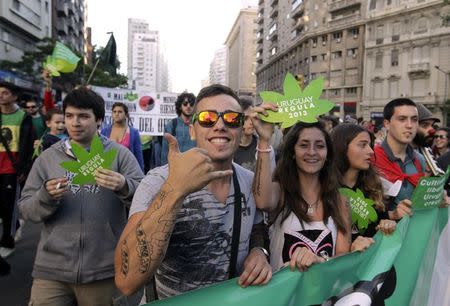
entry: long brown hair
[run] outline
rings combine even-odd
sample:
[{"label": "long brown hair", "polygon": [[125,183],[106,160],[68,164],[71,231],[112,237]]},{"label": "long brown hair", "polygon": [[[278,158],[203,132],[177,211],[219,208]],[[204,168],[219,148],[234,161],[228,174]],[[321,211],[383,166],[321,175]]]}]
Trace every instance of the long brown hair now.
[{"label": "long brown hair", "polygon": [[286,135],[283,142],[280,154],[280,158],[274,173],[274,180],[280,184],[282,195],[278,210],[278,214],[283,213],[282,222],[288,217],[291,212],[295,214],[303,226],[303,221],[310,223],[311,219],[306,213],[308,206],[301,193],[300,188],[301,183],[298,173],[298,169],[295,157],[295,146],[298,141],[300,135],[303,130],[313,128],[319,129],[323,134],[327,148],[327,155],[325,163],[319,173],[320,189],[319,191],[324,213],[323,218],[324,223],[327,223],[328,217],[331,216],[339,231],[346,233],[347,231],[345,219],[345,215],[340,204],[340,197],[338,191],[339,184],[336,178],[336,172],[333,161],[333,150],[330,137],[321,123],[304,123],[300,122],[293,126]]},{"label": "long brown hair", "polygon": [[[350,162],[347,155],[350,142],[361,133],[365,132],[369,134],[370,138],[370,146],[374,148],[374,137],[367,129],[355,124],[342,124],[333,129],[331,136],[335,153],[335,162],[337,169],[339,172],[339,180],[342,186],[343,184],[343,178],[345,174],[350,167]],[[355,187],[360,189],[368,199],[372,199],[375,203],[375,208],[380,211],[384,211],[385,207],[383,203],[383,195],[381,179],[371,164],[368,169],[359,171]]]}]

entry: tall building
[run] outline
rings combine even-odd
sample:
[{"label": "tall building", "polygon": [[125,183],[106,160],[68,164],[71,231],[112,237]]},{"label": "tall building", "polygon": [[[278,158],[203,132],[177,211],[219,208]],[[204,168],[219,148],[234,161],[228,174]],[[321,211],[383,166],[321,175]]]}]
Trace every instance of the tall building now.
[{"label": "tall building", "polygon": [[168,91],[170,85],[168,67],[158,31],[151,31],[147,22],[143,20],[129,18],[128,23],[128,77],[131,83],[131,88],[139,90],[152,91]]},{"label": "tall building", "polygon": [[43,38],[51,36],[51,1],[47,0],[43,1],[39,0],[19,1],[15,0],[2,0],[0,3],[0,59],[15,62],[20,61],[25,51],[33,51],[36,43]]},{"label": "tall building", "polygon": [[209,84],[218,84],[227,85],[226,81],[227,77],[227,55],[226,51],[227,51],[226,47],[222,47],[219,49],[215,51],[214,57],[210,65],[209,80]]},{"label": "tall building", "polygon": [[256,79],[255,73],[256,63],[255,53],[256,55],[256,25],[255,21],[257,14],[257,8],[246,8],[240,10],[239,14],[234,23],[229,33],[225,43],[227,50],[227,75],[226,82],[230,88],[234,90],[240,95],[255,95]]},{"label": "tall building", "polygon": [[83,0],[56,0],[52,2],[52,37],[66,45],[81,55],[85,55],[86,52],[85,47],[85,38],[87,19],[87,1]]},{"label": "tall building", "polygon": [[265,90],[282,91],[285,74],[289,72],[304,80],[305,85],[316,78],[325,78],[325,85],[322,97],[334,102],[337,106],[333,111],[342,114],[359,114],[359,105],[362,99],[362,88],[366,0],[259,0],[257,21],[258,26],[256,35],[257,41],[256,57],[257,63],[257,92]]},{"label": "tall building", "polygon": [[444,99],[448,99],[448,81],[450,70],[450,27],[443,26],[440,16],[444,14],[449,14],[450,7],[444,5],[443,1],[437,0],[415,0],[391,1],[371,0],[367,9],[367,24],[365,69],[364,84],[364,95],[362,111],[365,118],[382,118],[382,111],[386,102],[398,97],[406,97],[426,105],[433,113],[442,118],[443,104]]}]

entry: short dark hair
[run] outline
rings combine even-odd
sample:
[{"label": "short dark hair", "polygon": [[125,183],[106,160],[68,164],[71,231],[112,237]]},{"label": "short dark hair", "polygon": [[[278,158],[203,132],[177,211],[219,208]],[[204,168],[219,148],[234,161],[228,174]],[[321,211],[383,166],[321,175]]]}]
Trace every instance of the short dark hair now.
[{"label": "short dark hair", "polygon": [[244,111],[245,111],[254,105],[252,97],[248,96],[239,96],[239,100],[238,101],[241,106],[243,110]]},{"label": "short dark hair", "polygon": [[50,121],[52,119],[53,115],[57,114],[59,115],[63,115],[63,113],[61,109],[57,108],[53,108],[46,112],[45,119],[45,121]]},{"label": "short dark hair", "polygon": [[230,88],[226,86],[219,84],[212,84],[212,85],[202,88],[197,96],[195,104],[194,109],[196,109],[198,103],[204,98],[217,96],[222,94],[230,96],[236,100],[239,104],[239,98],[235,92]]},{"label": "short dark hair", "polygon": [[179,116],[181,115],[181,111],[182,103],[187,99],[190,104],[193,105],[194,105],[196,98],[194,94],[192,93],[184,92],[178,96],[176,102],[175,101],[176,111],[177,115]]},{"label": "short dark hair", "polygon": [[11,92],[11,94],[18,97],[20,95],[21,91],[19,87],[12,83],[5,81],[0,81],[0,87],[3,87],[7,89]]},{"label": "short dark hair", "polygon": [[105,115],[105,104],[103,98],[98,94],[92,90],[84,86],[80,86],[71,92],[64,98],[63,103],[63,108],[64,114],[67,107],[69,106],[81,109],[92,109],[96,120],[103,120]]},{"label": "short dark hair", "polygon": [[389,120],[390,120],[392,116],[394,113],[396,107],[403,106],[412,106],[417,107],[415,103],[411,100],[407,98],[397,98],[393,100],[392,100],[384,106],[383,113],[384,119]]}]

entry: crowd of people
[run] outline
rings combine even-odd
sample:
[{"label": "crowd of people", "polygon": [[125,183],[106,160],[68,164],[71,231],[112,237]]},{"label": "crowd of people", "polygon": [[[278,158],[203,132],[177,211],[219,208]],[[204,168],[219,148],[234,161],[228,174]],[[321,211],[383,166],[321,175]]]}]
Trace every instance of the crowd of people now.
[{"label": "crowd of people", "polygon": [[[450,163],[449,128],[437,126],[440,121],[424,106],[405,98],[394,99],[385,105],[383,126],[376,126],[373,122],[349,118],[344,123],[331,116],[325,116],[316,123],[298,123],[284,131],[262,119],[270,111],[278,111],[275,104],[254,105],[252,98],[238,96],[228,87],[216,84],[203,88],[196,97],[190,93],[181,93],[176,102],[177,117],[166,125],[164,139],[153,137],[151,154],[143,154],[138,130],[131,127],[127,106],[121,103],[112,105],[112,125],[101,128],[105,113],[105,104],[100,95],[85,87],[76,88],[64,98],[61,109],[47,103],[43,113],[36,101],[26,101],[19,107],[20,90],[13,84],[0,81],[0,191],[2,195],[0,213],[3,229],[0,244],[0,274],[8,274],[10,267],[4,259],[12,255],[23,224],[19,220],[43,223],[32,275],[30,305],[109,305],[122,294],[127,296],[145,287],[144,301],[166,298],[236,277],[241,287],[268,284],[273,273],[285,266],[304,271],[333,257],[355,251],[363,252],[374,243],[373,236],[380,230],[384,236],[392,234],[399,220],[413,213],[411,195],[420,177],[442,173]],[[92,140],[98,135],[106,151],[114,149],[118,152],[110,169],[97,168],[94,174],[95,183],[80,185],[73,182],[75,173],[60,166],[62,162],[78,160],[72,145],[76,144],[89,151]],[[378,219],[362,229],[351,222],[349,200],[337,191],[342,187],[362,191],[365,197],[373,200]],[[399,180],[401,186],[395,195],[385,191]],[[441,207],[447,207],[450,201],[446,194]]]}]

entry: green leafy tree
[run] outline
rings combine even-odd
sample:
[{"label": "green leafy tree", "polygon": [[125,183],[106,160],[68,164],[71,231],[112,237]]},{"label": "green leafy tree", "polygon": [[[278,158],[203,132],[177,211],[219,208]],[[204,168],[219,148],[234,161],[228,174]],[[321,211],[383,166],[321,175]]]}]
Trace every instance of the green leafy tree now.
[{"label": "green leafy tree", "polygon": [[[4,70],[13,71],[27,76],[36,82],[42,82],[41,74],[43,62],[45,62],[48,55],[52,54],[56,41],[50,38],[45,38],[36,45],[35,50],[25,52],[20,62],[0,61],[0,69]],[[93,66],[102,52],[103,48],[94,46],[92,65],[85,65],[82,59],[73,73],[62,73],[61,76],[53,77],[53,86],[55,89],[68,92],[72,90],[76,85],[85,84],[88,77],[93,70]],[[109,87],[118,87],[127,85],[128,78],[122,74],[114,74],[110,73],[110,67],[104,67],[99,63],[91,80],[90,85]],[[77,56],[82,57],[82,55],[74,51]],[[118,69],[121,64],[117,58]],[[69,45],[70,50],[75,50]]]},{"label": "green leafy tree", "polygon": [[[448,14],[444,14],[446,15],[441,15],[442,21],[444,26],[450,26],[450,15]],[[443,0],[444,4],[448,6],[449,4],[450,6],[450,0]]]}]

